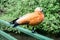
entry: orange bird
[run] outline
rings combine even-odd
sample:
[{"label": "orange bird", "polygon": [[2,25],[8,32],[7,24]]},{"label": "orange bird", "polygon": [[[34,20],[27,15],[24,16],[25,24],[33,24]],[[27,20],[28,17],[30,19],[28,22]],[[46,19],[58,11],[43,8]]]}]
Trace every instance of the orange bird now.
[{"label": "orange bird", "polygon": [[[22,25],[27,24],[27,27],[29,27],[29,25],[34,26],[42,22],[44,19],[44,15],[42,11],[42,8],[38,7],[33,11],[35,12],[29,13],[28,13],[24,15],[23,16],[16,19],[9,23],[11,23],[15,25],[12,27],[15,27],[19,25]],[[36,32],[34,30],[34,27],[32,28],[32,32]]]}]

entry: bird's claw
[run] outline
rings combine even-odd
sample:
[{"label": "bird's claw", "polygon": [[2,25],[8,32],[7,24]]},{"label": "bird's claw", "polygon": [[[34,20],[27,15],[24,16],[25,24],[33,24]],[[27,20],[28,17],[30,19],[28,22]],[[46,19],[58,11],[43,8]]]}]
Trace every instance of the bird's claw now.
[{"label": "bird's claw", "polygon": [[32,33],[35,33],[35,30],[32,30]]}]

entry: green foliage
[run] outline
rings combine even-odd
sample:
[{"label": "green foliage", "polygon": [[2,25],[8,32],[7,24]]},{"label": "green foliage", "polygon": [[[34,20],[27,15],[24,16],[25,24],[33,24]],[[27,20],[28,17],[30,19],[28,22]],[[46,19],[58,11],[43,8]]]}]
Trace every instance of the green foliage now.
[{"label": "green foliage", "polygon": [[[42,7],[45,15],[45,19],[44,20],[38,27],[40,29],[42,29],[48,32],[54,33],[58,33],[60,29],[60,16],[58,11],[60,10],[60,4],[59,0],[1,0],[0,3],[0,12],[3,14],[0,15],[0,19],[2,19],[8,21],[8,22],[16,18],[18,18],[18,17],[23,15],[29,12],[33,12],[35,8],[39,6],[40,7]],[[1,12],[1,10],[3,11],[5,12]]]}]

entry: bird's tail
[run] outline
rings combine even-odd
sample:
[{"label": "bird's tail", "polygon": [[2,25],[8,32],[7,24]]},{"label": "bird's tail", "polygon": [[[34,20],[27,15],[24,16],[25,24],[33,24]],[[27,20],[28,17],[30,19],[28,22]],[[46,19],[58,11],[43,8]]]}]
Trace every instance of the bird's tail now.
[{"label": "bird's tail", "polygon": [[10,24],[14,24],[15,23],[17,19],[20,19],[18,18],[16,19],[14,19],[14,20],[10,22]]},{"label": "bird's tail", "polygon": [[15,27],[19,25],[17,22],[15,22],[13,27]]}]

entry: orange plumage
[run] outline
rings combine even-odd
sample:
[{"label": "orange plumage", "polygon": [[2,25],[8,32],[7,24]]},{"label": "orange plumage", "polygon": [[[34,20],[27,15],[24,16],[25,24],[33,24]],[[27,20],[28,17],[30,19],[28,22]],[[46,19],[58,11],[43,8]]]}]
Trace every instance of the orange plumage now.
[{"label": "orange plumage", "polygon": [[44,16],[43,12],[37,9],[35,9],[35,11],[31,13],[27,13],[29,14],[24,15],[17,20],[16,22],[19,24],[24,24],[28,23],[30,25],[35,25],[40,23],[44,20]]}]

